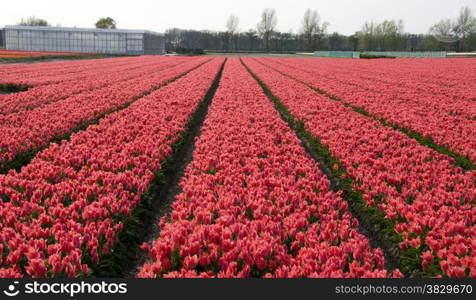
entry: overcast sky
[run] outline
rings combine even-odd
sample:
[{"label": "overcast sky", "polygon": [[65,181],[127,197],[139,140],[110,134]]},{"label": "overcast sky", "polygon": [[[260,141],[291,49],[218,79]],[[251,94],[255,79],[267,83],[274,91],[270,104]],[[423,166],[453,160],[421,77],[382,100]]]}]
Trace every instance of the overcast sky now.
[{"label": "overcast sky", "polygon": [[299,30],[303,13],[308,8],[317,9],[324,20],[330,22],[329,31],[337,31],[344,34],[351,34],[357,31],[365,21],[381,21],[385,19],[403,19],[405,23],[405,31],[415,33],[426,33],[431,25],[444,18],[455,18],[462,6],[470,6],[474,11],[476,7],[476,0],[325,0],[241,0],[237,1],[211,0],[182,1],[178,0],[81,0],[77,1],[59,0],[3,0],[0,9],[0,26],[18,23],[21,18],[33,15],[47,20],[53,25],[61,25],[67,27],[93,27],[98,18],[105,16],[110,16],[116,20],[119,28],[130,29],[146,29],[162,32],[167,28],[174,27],[189,29],[198,29],[223,30],[228,16],[232,13],[239,17],[241,30],[255,28],[263,8],[275,8],[278,16],[278,30],[287,31],[291,29],[295,32]]}]

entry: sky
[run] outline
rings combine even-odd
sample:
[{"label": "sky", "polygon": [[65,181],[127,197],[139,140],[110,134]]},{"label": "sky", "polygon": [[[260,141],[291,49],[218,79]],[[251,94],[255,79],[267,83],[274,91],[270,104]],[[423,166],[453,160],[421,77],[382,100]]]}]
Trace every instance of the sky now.
[{"label": "sky", "polygon": [[36,16],[46,19],[53,26],[60,25],[66,27],[93,27],[98,18],[109,16],[116,20],[119,29],[144,29],[163,32],[168,28],[175,27],[186,29],[224,30],[226,21],[230,14],[235,14],[240,19],[240,29],[244,31],[256,27],[262,11],[266,8],[275,8],[278,16],[278,30],[298,32],[301,26],[301,20],[305,10],[309,8],[317,10],[323,19],[330,23],[329,31],[348,35],[357,32],[365,21],[373,21],[380,22],[386,19],[402,19],[405,24],[405,31],[413,33],[426,33],[431,25],[442,19],[456,17],[461,7],[470,6],[476,13],[476,0],[326,0],[241,0],[237,1],[211,0],[182,1],[176,0],[82,0],[78,1],[64,0],[0,0],[0,27],[17,24],[23,17]]}]

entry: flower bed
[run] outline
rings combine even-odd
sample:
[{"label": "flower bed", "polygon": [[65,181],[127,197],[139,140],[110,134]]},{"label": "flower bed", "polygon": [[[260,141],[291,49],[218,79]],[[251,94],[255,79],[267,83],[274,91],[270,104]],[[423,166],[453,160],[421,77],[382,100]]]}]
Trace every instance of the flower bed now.
[{"label": "flower bed", "polygon": [[298,123],[302,123],[303,129],[309,133],[319,152],[326,158],[335,175],[339,176],[348,184],[346,192],[357,196],[353,199],[359,203],[390,241],[403,252],[404,258],[402,264],[406,272],[427,276],[476,277],[476,245],[474,241],[476,237],[476,171],[463,172],[460,168],[452,168],[451,159],[423,146],[399,132],[383,126],[378,122],[363,116],[335,101],[316,93],[305,85],[280,74],[251,59],[244,59],[245,63],[279,100]]},{"label": "flower bed", "polygon": [[[422,91],[415,89],[405,90],[405,96],[398,84],[386,85],[369,81],[365,82],[359,78],[361,71],[356,71],[350,76],[337,76],[338,80],[297,69],[275,62],[270,64],[278,70],[295,78],[307,83],[316,88],[343,102],[365,111],[369,114],[390,124],[398,126],[405,130],[409,130],[431,140],[437,145],[445,146],[453,152],[463,157],[467,157],[474,165],[476,161],[476,121],[476,102],[463,100],[444,100],[438,97],[424,94],[425,86]],[[268,64],[268,60],[261,60]]]},{"label": "flower bed", "polygon": [[[183,62],[179,60],[168,61],[163,58],[156,59],[152,58],[147,60],[141,59],[124,64],[122,63],[117,66],[111,65],[106,66],[101,65],[80,75],[76,73],[62,75],[63,79],[57,83],[36,86],[30,88],[25,92],[8,95],[0,98],[0,114],[4,115],[21,111],[34,109],[47,104],[59,101],[71,96],[85,92],[89,92],[131,79],[143,76],[158,69],[166,69],[178,65]],[[43,79],[43,75],[40,75]]]},{"label": "flower bed", "polygon": [[7,175],[0,175],[0,217],[0,277],[65,277],[88,276],[91,265],[96,265],[111,249],[123,229],[123,222],[133,211],[149,188],[153,178],[161,170],[161,165],[172,153],[172,145],[179,140],[191,116],[209,89],[222,63],[223,59],[214,59],[171,84],[137,101],[126,109],[109,115],[93,126],[72,136],[70,141],[52,145],[42,152],[18,173],[12,172]]},{"label": "flower bed", "polygon": [[31,111],[24,111],[0,117],[0,170],[6,170],[16,165],[18,160],[22,163],[24,154],[28,154],[48,145],[53,139],[61,139],[65,136],[96,121],[106,114],[125,107],[150,92],[166,84],[170,81],[206,62],[210,58],[197,58],[169,69],[161,70],[96,90],[90,92],[74,95],[56,103],[52,103]]},{"label": "flower bed", "polygon": [[389,275],[384,266],[384,259],[380,249],[372,249],[368,241],[357,229],[358,223],[347,210],[347,204],[338,193],[330,192],[329,181],[321,173],[317,165],[306,153],[296,135],[281,118],[254,80],[236,58],[230,58],[226,64],[221,81],[196,144],[192,160],[181,183],[182,193],[178,195],[169,219],[162,218],[160,237],[151,244],[143,244],[152,259],[141,268],[140,277],[385,277]]}]

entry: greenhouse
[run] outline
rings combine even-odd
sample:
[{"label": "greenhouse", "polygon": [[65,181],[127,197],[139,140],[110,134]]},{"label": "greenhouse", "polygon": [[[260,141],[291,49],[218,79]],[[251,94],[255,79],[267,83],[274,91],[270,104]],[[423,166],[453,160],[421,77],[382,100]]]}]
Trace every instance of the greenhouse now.
[{"label": "greenhouse", "polygon": [[4,29],[0,29],[0,49],[4,48],[5,47],[4,43],[5,43],[4,41],[5,37],[4,39],[4,34],[5,30]]},{"label": "greenhouse", "polygon": [[153,54],[163,54],[165,50],[164,34],[143,30],[94,29],[70,28],[56,27],[6,26],[4,30],[4,40],[5,48],[9,50],[40,51],[70,52],[89,53],[118,54],[136,55]]}]

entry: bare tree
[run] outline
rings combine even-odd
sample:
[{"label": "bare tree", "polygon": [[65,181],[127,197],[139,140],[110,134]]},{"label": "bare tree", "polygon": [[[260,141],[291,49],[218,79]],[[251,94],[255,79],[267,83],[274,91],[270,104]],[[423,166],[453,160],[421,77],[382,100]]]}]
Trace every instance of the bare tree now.
[{"label": "bare tree", "polygon": [[360,51],[371,50],[375,50],[376,46],[376,24],[373,23],[375,22],[365,22],[361,29],[357,34],[358,38],[358,47]]},{"label": "bare tree", "polygon": [[269,51],[269,45],[270,39],[273,33],[276,29],[277,23],[277,18],[275,9],[269,9],[269,8],[264,10],[261,16],[261,19],[257,26],[257,30],[259,34],[263,39],[265,44],[265,48],[268,53]]},{"label": "bare tree", "polygon": [[454,29],[454,25],[453,22],[449,19],[445,19],[447,20],[442,20],[436,24],[435,24],[430,28],[429,33],[429,34],[433,36],[439,41],[445,43],[451,43],[456,42],[457,38],[454,34],[453,27]]},{"label": "bare tree", "polygon": [[329,23],[322,21],[321,23],[321,18],[317,11],[309,9],[307,9],[302,20],[302,27],[301,31],[307,43],[307,50],[312,51],[316,50],[316,45],[322,38],[326,33]]},{"label": "bare tree", "polygon": [[230,34],[234,34],[238,32],[239,30],[239,19],[236,15],[232,14],[231,14],[228,19],[226,24],[226,28],[227,30]]},{"label": "bare tree", "polygon": [[184,30],[176,28],[170,28],[165,31],[166,49],[167,47],[169,51],[175,51],[183,46],[184,39],[183,34]]},{"label": "bare tree", "polygon": [[358,48],[362,51],[370,51],[374,50],[383,51],[391,51],[389,50],[397,51],[406,49],[406,43],[404,35],[404,24],[402,20],[397,21],[393,20],[384,20],[382,23],[366,22],[357,34],[358,38]]},{"label": "bare tree", "polygon": [[476,17],[469,7],[462,7],[459,15],[456,20],[446,19],[439,22],[431,27],[429,33],[431,35],[440,42],[454,45],[456,51],[461,51],[459,50],[467,51],[471,49],[471,42],[470,40],[476,36]]},{"label": "bare tree", "polygon": [[402,20],[396,21],[392,20],[390,21],[386,20],[379,24],[378,23],[377,30],[377,35],[379,43],[379,48],[385,51],[396,49],[399,49],[400,47],[401,38],[404,33],[404,24]]},{"label": "bare tree", "polygon": [[466,44],[468,38],[472,35],[476,34],[476,18],[473,14],[469,7],[462,7],[459,15],[454,24],[453,30],[455,35],[460,41],[459,46],[460,50],[467,50]]},{"label": "bare tree", "polygon": [[476,33],[476,18],[473,14],[469,7],[462,7],[460,13],[455,23],[454,30],[455,34],[461,38],[464,38],[474,33]]},{"label": "bare tree", "polygon": [[237,46],[239,31],[239,19],[236,15],[232,14],[231,14],[228,19],[226,24],[226,28],[228,36],[232,41],[234,46],[235,51],[237,50]]}]

